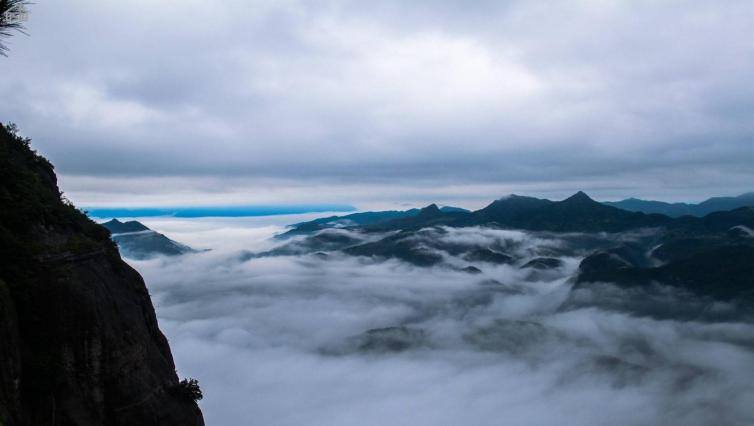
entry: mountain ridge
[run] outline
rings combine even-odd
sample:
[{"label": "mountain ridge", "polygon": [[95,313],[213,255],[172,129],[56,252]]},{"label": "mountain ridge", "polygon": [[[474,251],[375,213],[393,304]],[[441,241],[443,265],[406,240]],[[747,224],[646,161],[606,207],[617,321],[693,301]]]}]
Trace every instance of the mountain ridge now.
[{"label": "mountain ridge", "polygon": [[[399,219],[418,215],[421,209],[417,208],[402,211],[396,210],[359,212],[341,216],[331,216],[298,223],[291,225],[289,230],[277,236],[277,238],[286,238],[297,235],[302,235],[318,231],[329,228],[336,228],[354,226],[374,225],[386,222],[395,219]],[[445,213],[469,212],[462,208],[450,206],[443,206],[438,209]]]},{"label": "mountain ridge", "polygon": [[660,201],[646,200],[631,197],[623,200],[612,202],[603,202],[604,204],[630,211],[635,211],[647,213],[657,213],[666,215],[672,217],[680,217],[686,215],[701,217],[716,211],[727,210],[731,210],[742,207],[750,206],[754,206],[754,192],[748,192],[737,196],[729,197],[712,197],[699,203],[669,203]]},{"label": "mountain ridge", "polygon": [[[504,228],[543,231],[574,232],[616,232],[634,228],[664,226],[672,220],[668,217],[654,214],[650,215],[638,212],[631,212],[602,204],[589,197],[586,193],[580,191],[562,201],[553,201],[517,195],[505,197],[494,201],[484,208],[469,212],[446,211],[438,210],[436,205],[432,204],[423,208],[424,214],[418,214],[354,226],[372,232],[379,232],[391,230],[415,230],[424,227],[441,225],[454,227],[473,226],[494,226]],[[306,233],[312,222],[294,225],[285,235]],[[316,226],[314,230],[319,230],[322,226]]]},{"label": "mountain ridge", "polygon": [[[414,209],[403,212],[365,212],[347,216],[335,216],[291,225],[291,229],[278,237],[307,234],[331,227],[358,228],[373,232],[393,230],[414,230],[422,227],[443,225],[452,227],[473,226],[492,226],[504,228],[540,231],[569,232],[616,232],[645,227],[697,228],[703,230],[712,219],[703,219],[713,213],[732,212],[737,209],[714,211],[702,216],[683,216],[673,217],[658,213],[647,213],[622,209],[609,204],[596,201],[581,190],[560,201],[554,201],[526,196],[512,195],[501,198],[480,209],[473,211],[449,211],[437,208],[436,204],[431,204],[421,209]],[[349,223],[348,218],[357,215],[371,219]]]}]

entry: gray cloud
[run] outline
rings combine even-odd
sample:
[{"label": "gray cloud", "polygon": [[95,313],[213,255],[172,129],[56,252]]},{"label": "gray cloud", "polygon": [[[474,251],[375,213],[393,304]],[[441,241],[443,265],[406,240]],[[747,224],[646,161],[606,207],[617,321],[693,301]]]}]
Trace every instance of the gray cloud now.
[{"label": "gray cloud", "polygon": [[[576,304],[569,302],[570,277],[578,262],[568,257],[556,276],[536,276],[510,265],[482,265],[482,274],[472,275],[445,268],[417,268],[395,261],[378,262],[332,255],[326,261],[314,256],[257,258],[242,263],[239,249],[268,250],[277,226],[249,227],[249,220],[193,220],[157,219],[148,224],[186,243],[213,247],[214,251],[175,258],[133,262],[148,282],[161,325],[169,338],[181,374],[199,377],[206,397],[201,403],[209,424],[242,425],[252,421],[268,425],[419,425],[458,424],[473,425],[510,424],[728,425],[752,423],[750,402],[754,388],[745,372],[754,369],[754,335],[748,322],[706,322],[676,318],[657,319],[625,313],[615,301],[631,296],[612,288],[612,294],[580,294]],[[540,235],[474,228],[443,234],[444,241],[456,244],[502,244],[520,255],[536,256],[551,252],[579,235]],[[664,306],[684,306],[695,300],[666,289]],[[391,338],[416,342],[400,351],[389,351]]]},{"label": "gray cloud", "polygon": [[[426,198],[425,180],[437,186],[482,185],[564,194],[578,187],[609,196],[644,195],[696,198],[751,189],[754,96],[748,82],[754,71],[754,45],[748,35],[754,20],[754,6],[744,1],[718,5],[705,2],[552,2],[410,2],[254,2],[228,1],[208,6],[201,2],[138,2],[135,6],[83,1],[34,4],[28,28],[31,36],[11,39],[12,57],[3,61],[1,119],[16,121],[64,175],[94,181],[103,177],[125,179],[141,190],[138,177],[177,177],[305,180],[328,184],[345,181],[368,188],[375,185],[412,186]],[[89,203],[93,194],[75,186],[66,188],[76,201]],[[474,196],[488,199],[502,194],[490,189]],[[357,201],[367,191],[353,190],[349,196]],[[249,183],[246,194],[258,189]]]}]

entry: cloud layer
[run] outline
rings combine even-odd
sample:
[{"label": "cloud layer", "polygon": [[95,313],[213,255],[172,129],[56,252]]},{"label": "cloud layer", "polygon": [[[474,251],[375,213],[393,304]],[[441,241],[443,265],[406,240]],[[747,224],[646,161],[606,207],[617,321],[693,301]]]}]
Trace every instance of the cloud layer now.
[{"label": "cloud layer", "polygon": [[[1,119],[16,121],[58,167],[67,190],[80,205],[120,197],[121,202],[156,191],[160,194],[138,199],[144,203],[194,202],[218,193],[240,199],[258,197],[273,203],[309,195],[315,187],[330,202],[372,201],[400,189],[393,201],[427,199],[443,191],[448,199],[490,199],[511,191],[560,196],[579,188],[612,198],[630,194],[687,199],[751,190],[754,95],[749,80],[754,71],[754,46],[749,35],[754,19],[752,2],[736,1],[722,5],[705,2],[475,2],[378,2],[225,1],[208,6],[204,2],[140,1],[126,5],[82,0],[34,4],[28,29],[32,36],[11,39],[12,56],[3,62]],[[321,189],[346,182],[340,193]],[[271,184],[288,192],[268,192]]]},{"label": "cloud layer", "polygon": [[[634,316],[599,301],[604,296],[592,293],[590,303],[569,304],[569,280],[578,260],[564,257],[564,265],[553,274],[532,274],[513,265],[483,265],[481,274],[474,275],[447,268],[416,268],[398,261],[378,261],[334,255],[325,260],[315,255],[257,258],[244,262],[241,249],[268,250],[273,243],[267,237],[281,228],[247,220],[157,220],[148,225],[192,245],[204,240],[214,251],[175,258],[132,262],[144,275],[156,305],[161,327],[169,338],[181,374],[199,377],[206,398],[201,403],[209,424],[323,425],[550,424],[594,425],[748,424],[754,420],[750,405],[754,388],[745,372],[754,370],[754,334],[749,322],[704,322]],[[521,232],[472,229],[444,235],[452,243],[506,245],[518,254],[536,257],[568,244],[555,237],[533,237]],[[672,292],[665,295],[667,303],[688,303]],[[610,301],[621,298],[617,288]]]}]

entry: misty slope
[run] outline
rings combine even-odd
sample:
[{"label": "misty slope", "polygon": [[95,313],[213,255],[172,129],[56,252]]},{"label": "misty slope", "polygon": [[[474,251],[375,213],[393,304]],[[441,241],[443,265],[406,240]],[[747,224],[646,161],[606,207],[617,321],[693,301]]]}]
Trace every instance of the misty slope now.
[{"label": "misty slope", "polygon": [[620,255],[616,249],[590,255],[580,265],[579,285],[586,283],[612,283],[622,285],[646,285],[656,282],[689,289],[701,295],[709,295],[721,300],[739,300],[754,301],[754,243],[743,241],[740,245],[728,244],[704,249],[688,255],[680,257],[660,266],[642,267]]},{"label": "misty slope", "polygon": [[686,215],[696,216],[700,217],[716,211],[731,210],[743,207],[749,207],[754,206],[754,192],[744,194],[733,197],[714,197],[697,204],[685,203],[671,203],[631,198],[615,202],[604,202],[604,204],[626,210],[639,212],[663,214],[672,217],[678,217]]},{"label": "misty slope", "polygon": [[[397,219],[407,218],[418,215],[421,209],[411,209],[403,211],[385,211],[356,213],[342,216],[332,216],[313,220],[292,225],[290,230],[278,236],[284,238],[296,235],[301,235],[325,229],[345,227],[375,225]],[[439,210],[445,213],[468,213],[468,210],[456,207],[448,206],[439,207]]]},{"label": "misty slope", "polygon": [[111,232],[111,236],[118,246],[123,256],[136,259],[146,259],[159,255],[174,256],[198,251],[175,241],[162,234],[150,229],[138,221],[119,222],[116,218],[101,224]]},{"label": "misty slope", "polygon": [[2,126],[0,130],[0,257],[4,261],[0,273],[0,421],[4,426],[25,425],[202,425],[202,415],[196,403],[181,390],[168,342],[159,329],[150,298],[141,276],[121,259],[106,229],[93,222],[61,198],[52,165],[29,148],[28,141],[16,136],[13,130]]}]

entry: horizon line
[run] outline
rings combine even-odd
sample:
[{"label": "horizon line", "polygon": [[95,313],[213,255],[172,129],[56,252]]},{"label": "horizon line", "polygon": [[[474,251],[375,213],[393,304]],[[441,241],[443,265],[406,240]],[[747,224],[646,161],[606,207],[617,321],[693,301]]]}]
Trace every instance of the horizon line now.
[{"label": "horizon line", "polygon": [[112,218],[119,217],[123,218],[144,217],[167,217],[188,218],[211,217],[250,217],[329,212],[352,212],[357,210],[354,206],[346,204],[263,204],[261,205],[224,206],[197,206],[163,207],[84,207],[80,208],[87,216],[95,218]]}]

